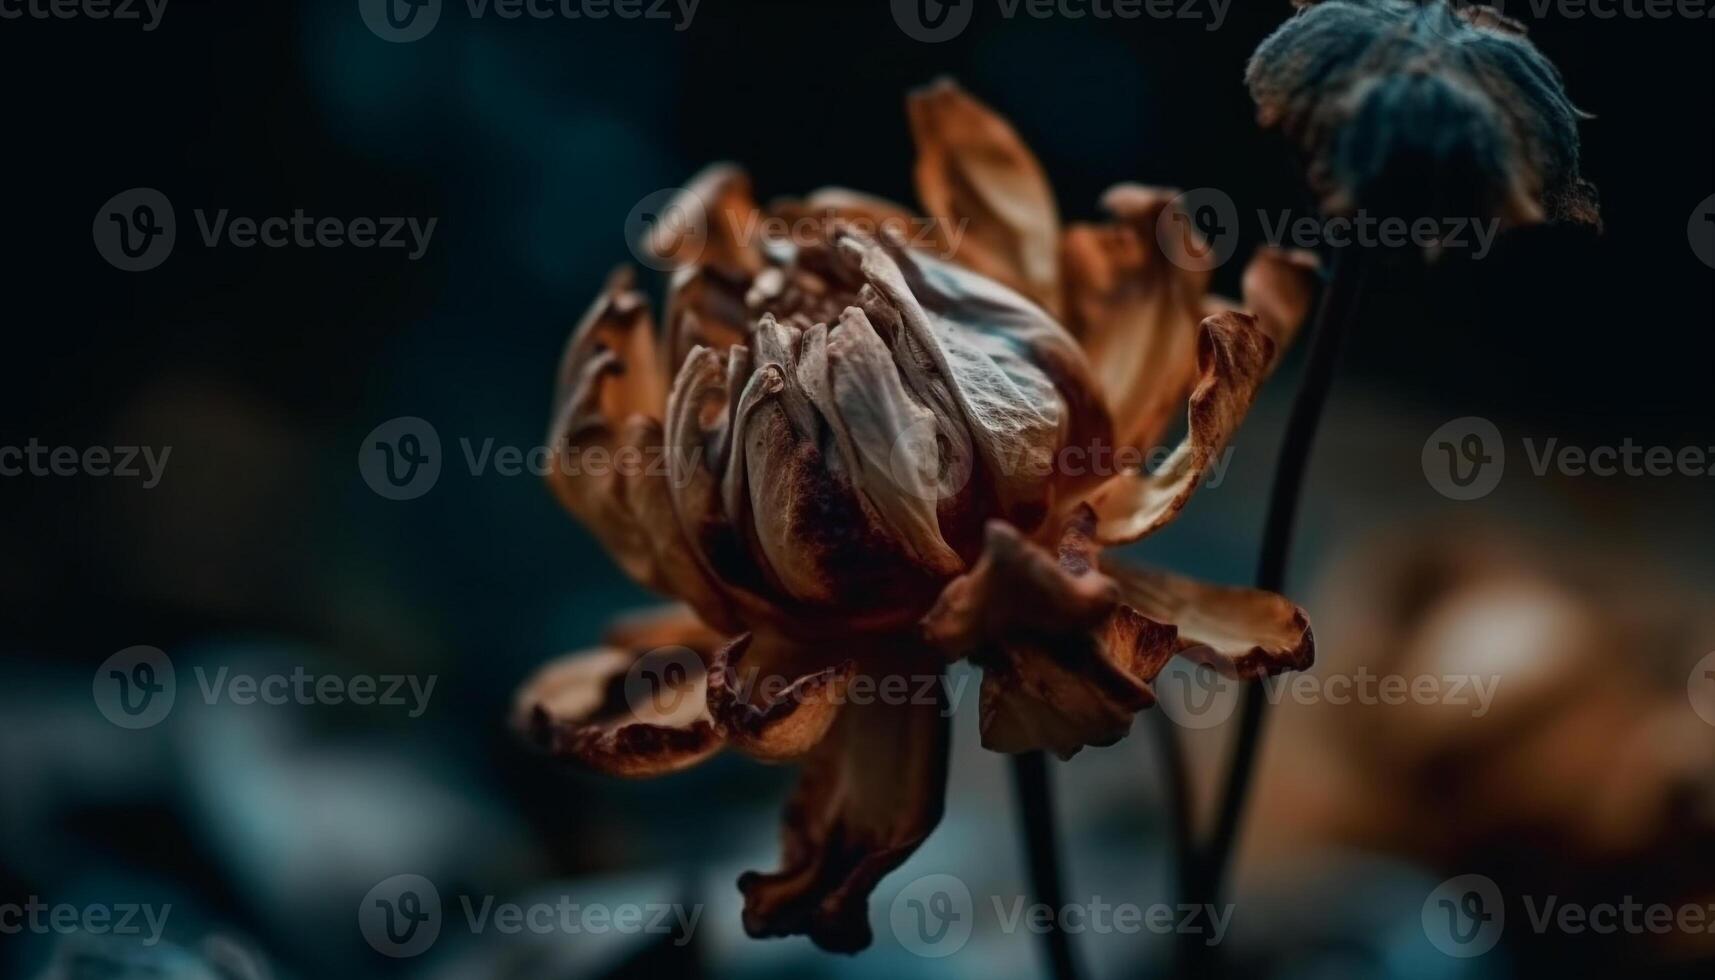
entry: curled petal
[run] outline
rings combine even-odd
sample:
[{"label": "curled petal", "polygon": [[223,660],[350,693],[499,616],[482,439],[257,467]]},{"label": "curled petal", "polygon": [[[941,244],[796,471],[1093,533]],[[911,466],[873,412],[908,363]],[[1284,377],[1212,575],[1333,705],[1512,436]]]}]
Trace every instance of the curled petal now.
[{"label": "curled petal", "polygon": [[[760,230],[762,215],[755,202],[748,176],[734,165],[716,163],[693,177],[668,210],[672,213],[690,216],[673,224],[690,226],[700,237],[695,249],[686,248],[689,259],[675,264],[669,287],[666,323],[672,364],[681,364],[692,348],[699,345],[719,350],[748,338],[750,319],[745,300],[750,281],[765,268]],[[652,245],[661,256],[670,257],[673,253]],[[665,222],[657,226],[664,235],[671,227]]]},{"label": "curled petal", "polygon": [[[1123,184],[1109,191],[1102,201],[1115,220],[1107,224],[1075,224],[1065,234],[1064,259],[1068,326],[1085,347],[1115,422],[1119,444],[1151,450],[1168,427],[1196,377],[1197,326],[1205,314],[1205,296],[1211,276],[1204,263],[1189,261],[1187,255],[1202,237],[1174,202],[1175,191]],[[1180,234],[1159,234],[1162,229]]]},{"label": "curled petal", "polygon": [[842,187],[828,187],[817,190],[803,199],[791,199],[772,202],[770,209],[774,216],[786,221],[792,241],[800,245],[832,241],[836,227],[844,227],[873,238],[880,238],[888,230],[902,234],[921,228],[923,220],[903,206],[889,200]]},{"label": "curled petal", "polygon": [[918,151],[915,175],[918,195],[927,213],[936,220],[947,254],[963,266],[1015,288],[1052,312],[1059,309],[1059,216],[1050,185],[1039,162],[1011,126],[994,111],[968,95],[953,82],[945,80],[911,94],[907,106]]},{"label": "curled petal", "polygon": [[514,707],[514,726],[532,741],[557,756],[568,758],[607,774],[630,777],[650,777],[687,768],[717,752],[723,743],[707,710],[705,661],[720,638],[686,611],[679,610],[622,626],[608,637],[606,646],[552,660],[521,688]]},{"label": "curled petal", "polygon": [[971,573],[950,583],[924,622],[925,637],[951,655],[969,652],[984,669],[980,714],[983,745],[998,752],[1050,749],[1066,759],[1087,745],[1108,745],[1127,734],[1135,713],[1155,703],[1150,683],[1178,648],[1175,629],[1140,616],[1119,602],[1116,584],[1095,567],[1096,547],[1090,537],[1095,517],[1082,507],[1063,533],[1057,554],[1024,540],[1016,531],[999,522],[990,525],[987,551]]},{"label": "curled petal", "polygon": [[666,207],[666,214],[675,219],[656,222],[646,243],[651,253],[676,267],[698,265],[713,269],[730,279],[755,275],[764,265],[757,230],[762,216],[755,202],[750,179],[742,169],[728,162],[709,165],[693,177]]},{"label": "curled petal", "polygon": [[1320,264],[1313,252],[1262,247],[1247,265],[1243,279],[1243,293],[1246,310],[1256,317],[1258,327],[1274,342],[1276,363],[1285,354],[1311,312],[1318,291]]},{"label": "curled petal", "polygon": [[933,699],[913,698],[907,703],[856,702],[843,708],[833,728],[806,760],[798,784],[785,809],[782,869],[771,873],[747,872],[737,882],[744,896],[743,924],[752,937],[807,935],[822,949],[854,953],[872,942],[867,899],[880,878],[907,860],[938,823],[943,811],[948,762],[949,730],[944,689],[936,682]]},{"label": "curled petal", "polygon": [[1087,524],[1074,523],[1063,536],[1058,556],[1025,540],[1014,527],[998,521],[988,524],[984,554],[969,573],[950,582],[924,622],[925,638],[952,657],[966,655],[987,641],[1037,617],[1057,630],[1092,628],[1104,621],[1117,606],[1118,593],[1115,584],[1095,569],[1095,549],[1087,534]]},{"label": "curled petal", "polygon": [[1096,536],[1103,544],[1121,544],[1138,540],[1170,522],[1184,506],[1239,427],[1275,359],[1275,344],[1250,315],[1229,312],[1209,317],[1201,325],[1198,347],[1199,380],[1189,399],[1189,430],[1185,439],[1154,473],[1128,473],[1112,478],[1089,497],[1099,519]]},{"label": "curled petal", "polygon": [[717,650],[709,666],[708,705],[718,729],[729,744],[764,762],[800,758],[821,742],[839,714],[844,685],[856,671],[855,661],[848,658],[827,666],[808,649],[779,640],[758,642],[747,632]]},{"label": "curled petal", "polygon": [[706,577],[698,570],[673,517],[663,456],[667,452],[662,429],[665,381],[657,354],[647,301],[631,287],[630,273],[617,272],[570,338],[562,361],[548,445],[552,453],[547,481],[561,503],[594,533],[627,574],[644,585],[691,602],[705,618],[725,628],[731,626]]},{"label": "curled petal", "polygon": [[840,245],[869,282],[873,305],[891,308],[890,315],[865,307],[873,315],[889,315],[901,325],[904,347],[922,357],[924,373],[949,380],[946,388],[998,499],[997,511],[1022,528],[1035,529],[1049,512],[1056,486],[1037,465],[1051,464],[1062,445],[1093,446],[1110,437],[1108,417],[1093,384],[1088,363],[1072,338],[1040,309],[1006,287],[888,241],[877,243],[846,235]]},{"label": "curled petal", "polygon": [[1271,592],[1205,583],[1158,570],[1129,566],[1112,560],[1103,562],[1102,569],[1117,584],[1122,601],[1147,619],[1176,627],[1181,652],[1189,659],[1205,664],[1232,678],[1254,679],[1287,671],[1308,669],[1314,662],[1314,636],[1306,612],[1287,599]]},{"label": "curled petal", "polygon": [[991,525],[988,550],[969,574],[951,582],[923,624],[926,638],[950,654],[969,653],[984,669],[980,718],[984,746],[1004,753],[1050,749],[1065,759],[1084,747],[1112,744],[1127,733],[1137,712],[1156,703],[1152,682],[1176,653],[1236,677],[1251,678],[1308,667],[1314,658],[1313,638],[1304,612],[1280,596],[1253,590],[1204,584],[1162,573],[1097,563],[1093,512],[1085,505],[1071,514],[1054,554],[1001,525]]}]

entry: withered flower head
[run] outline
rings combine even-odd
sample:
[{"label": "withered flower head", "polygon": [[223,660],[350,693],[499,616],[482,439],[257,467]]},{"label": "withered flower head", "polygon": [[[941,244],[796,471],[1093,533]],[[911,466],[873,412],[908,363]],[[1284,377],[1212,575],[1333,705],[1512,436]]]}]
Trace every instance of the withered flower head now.
[{"label": "withered flower head", "polygon": [[1598,224],[1595,188],[1580,176],[1578,123],[1583,116],[1567,97],[1559,71],[1529,40],[1522,25],[1487,6],[1462,0],[1294,0],[1301,10],[1258,47],[1246,75],[1264,127],[1276,126],[1308,156],[1310,182],[1331,214],[1365,209],[1387,216],[1497,218],[1511,225],[1560,220]]},{"label": "withered flower head", "polygon": [[[983,744],[1003,752],[1050,749],[1064,756],[1119,739],[1154,697],[1150,683],[1172,655],[1190,656],[1239,677],[1307,667],[1314,647],[1303,611],[1275,594],[1215,586],[1103,560],[1101,546],[1133,542],[1172,521],[1223,449],[1312,301],[1314,266],[1301,255],[1264,251],[1245,274],[1246,312],[1206,295],[1208,275],[1177,253],[1198,243],[1156,233],[1172,208],[1172,192],[1125,185],[1106,196],[1111,220],[1063,229],[1041,167],[1006,121],[947,82],[910,98],[923,215],[849,190],[828,190],[759,210],[743,173],[724,164],[703,172],[672,211],[702,221],[674,226],[654,244],[674,267],[662,332],[626,273],[617,274],[572,336],[562,365],[551,436],[554,490],[635,579],[685,605],[614,631],[605,647],[552,663],[521,691],[517,723],[549,749],[609,773],[640,777],[680,770],[729,745],[760,760],[800,762],[804,774],[787,809],[783,869],[741,878],[746,929],[754,935],[807,934],[826,949],[854,951],[869,944],[868,893],[930,833],[941,813],[948,752],[948,713],[940,676],[949,660],[968,655],[984,668],[980,713]],[[1114,464],[1159,440],[1188,405],[1189,433],[1154,472]],[[772,223],[793,234],[761,236]]]}]

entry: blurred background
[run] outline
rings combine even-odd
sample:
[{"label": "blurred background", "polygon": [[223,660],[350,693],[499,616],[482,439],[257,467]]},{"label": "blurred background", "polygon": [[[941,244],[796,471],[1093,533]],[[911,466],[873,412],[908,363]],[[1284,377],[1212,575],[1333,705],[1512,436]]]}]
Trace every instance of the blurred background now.
[{"label": "blurred background", "polygon": [[[0,977],[1043,976],[1037,939],[988,911],[1024,896],[1006,761],[978,747],[973,697],[960,706],[946,820],[871,900],[876,946],[854,959],[821,954],[805,940],[747,941],[739,925],[738,872],[772,866],[789,772],[725,756],[679,777],[636,784],[570,772],[518,747],[505,725],[512,691],[546,657],[593,644],[614,613],[649,604],[532,476],[471,471],[461,447],[540,445],[559,347],[611,267],[630,261],[625,220],[635,204],[716,159],[742,161],[764,200],[833,183],[912,201],[904,92],[946,74],[1010,117],[1046,165],[1067,219],[1094,218],[1099,193],[1120,180],[1224,190],[1243,214],[1314,213],[1288,152],[1257,127],[1241,78],[1248,52],[1291,11],[1285,0],[1243,0],[1223,12],[1186,0],[1187,19],[1007,18],[980,0],[968,29],[943,44],[908,37],[886,2],[703,0],[690,19],[508,19],[449,0],[429,35],[392,44],[367,27],[356,0],[213,4],[171,0],[156,25],[84,17],[0,19],[7,136],[4,446],[171,448],[160,477],[0,476],[0,906],[172,906],[158,944],[65,929],[0,930]],[[1715,270],[1687,237],[1715,189],[1715,21],[1547,18],[1529,24],[1586,111],[1584,172],[1602,190],[1606,233],[1549,228],[1506,235],[1489,256],[1379,276],[1343,364],[1310,477],[1289,590],[1317,623],[1320,676],[1468,677],[1496,684],[1493,704],[1283,702],[1270,730],[1224,949],[1245,975],[1288,978],[1545,976],[1624,964],[1653,976],[1707,976],[1715,958],[1715,529],[1711,471],[1605,477],[1531,465],[1544,446],[1703,448],[1714,458]],[[1133,738],[1054,767],[1072,902],[1174,902],[1157,753],[1142,723]],[[1139,556],[1217,581],[1248,581],[1298,351],[1264,392],[1224,477]],[[205,247],[194,213],[436,220],[420,258],[405,249]],[[509,935],[469,926],[462,901],[669,905],[702,910],[690,934]],[[202,696],[213,677],[293,675],[433,680],[421,703],[276,705]],[[394,960],[367,944],[357,911],[375,887],[401,873],[433,881],[446,913],[432,948]],[[415,500],[386,499],[359,474],[365,434],[400,416],[425,419],[444,448],[441,478]],[[133,187],[157,189],[176,209],[177,245],[158,269],[121,272],[95,248],[104,203]],[[933,874],[955,875],[975,897],[976,930],[951,956],[921,957],[890,926],[894,897]],[[178,680],[172,710],[149,727],[124,728],[100,694],[109,659],[140,644],[165,652]],[[1457,501],[1433,470],[1438,429],[1471,416],[1490,422],[1508,454],[1492,493]],[[1708,911],[1706,928],[1579,930],[1531,925],[1549,899],[1586,908],[1626,901]],[[1437,894],[1461,901],[1478,874],[1503,896],[1506,929],[1483,955],[1448,955]],[[1172,937],[1142,932],[1074,936],[1092,977],[1166,976]],[[1212,777],[1231,727],[1181,717],[1200,783]],[[1245,218],[1239,256],[1263,240],[1259,222]],[[1216,286],[1237,293],[1238,260]]]}]

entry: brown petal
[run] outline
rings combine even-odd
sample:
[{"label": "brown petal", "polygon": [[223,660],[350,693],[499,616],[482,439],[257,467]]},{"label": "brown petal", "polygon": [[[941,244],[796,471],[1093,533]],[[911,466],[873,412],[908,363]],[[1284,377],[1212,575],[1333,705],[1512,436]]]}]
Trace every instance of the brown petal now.
[{"label": "brown petal", "polygon": [[1274,341],[1276,363],[1285,354],[1311,312],[1318,291],[1320,263],[1314,253],[1300,250],[1288,250],[1265,246],[1258,251],[1247,266],[1243,279],[1244,306],[1257,318],[1258,327]]},{"label": "brown petal", "polygon": [[948,390],[997,496],[998,512],[1022,528],[1039,526],[1051,507],[1057,486],[1037,464],[1051,464],[1063,445],[1089,446],[1109,437],[1108,419],[1090,377],[1090,368],[1072,338],[1042,310],[1002,285],[889,241],[875,242],[845,235],[840,245],[869,282],[872,305],[889,307],[906,335],[901,344],[927,358],[937,376],[949,380]]},{"label": "brown petal", "polygon": [[572,759],[606,774],[644,778],[688,768],[718,751],[722,743],[705,706],[705,661],[720,638],[682,608],[621,626],[610,635],[606,646],[560,658],[546,665],[519,690],[514,710],[514,727],[556,756]]},{"label": "brown petal", "polygon": [[613,276],[568,343],[560,369],[556,403],[548,444],[552,454],[547,481],[559,500],[595,535],[628,575],[647,586],[691,602],[711,622],[731,626],[705,576],[698,570],[673,517],[662,459],[665,450],[661,422],[665,403],[663,370],[656,351],[647,301],[631,287],[630,272],[622,270]]},{"label": "brown petal", "polygon": [[1198,324],[1205,315],[1205,295],[1211,277],[1204,264],[1186,259],[1186,237],[1201,238],[1189,221],[1166,226],[1184,231],[1165,239],[1179,246],[1169,253],[1157,228],[1183,214],[1174,203],[1176,191],[1123,184],[1105,194],[1103,204],[1116,220],[1102,225],[1079,224],[1067,229],[1064,252],[1068,326],[1085,347],[1115,422],[1119,445],[1154,450],[1195,379]]},{"label": "brown petal", "polygon": [[689,181],[676,205],[700,217],[703,240],[695,258],[675,268],[670,282],[666,322],[672,363],[680,364],[692,348],[699,345],[719,350],[746,339],[751,319],[744,300],[752,279],[765,268],[760,230],[762,215],[755,202],[748,176],[732,164],[714,164]]},{"label": "brown petal", "polygon": [[915,177],[919,198],[928,214],[936,220],[944,244],[955,249],[944,253],[966,267],[1017,289],[1051,311],[1059,310],[1059,217],[1051,188],[1039,162],[1009,124],[996,113],[964,92],[953,82],[945,80],[911,94],[907,107],[918,152]]},{"label": "brown petal", "polygon": [[1209,666],[1232,678],[1253,679],[1286,671],[1308,669],[1314,662],[1315,642],[1307,614],[1281,595],[1259,590],[1206,583],[1157,570],[1142,568],[1110,560],[1102,562],[1102,570],[1118,584],[1121,600],[1147,619],[1177,628],[1179,648],[1186,657]]},{"label": "brown petal", "polygon": [[1174,629],[1136,614],[1118,601],[1115,584],[1094,567],[1095,545],[1089,537],[1095,517],[1082,507],[1063,533],[1057,555],[1025,540],[1013,529],[997,522],[990,525],[987,552],[971,573],[952,582],[924,622],[925,637],[951,654],[970,651],[984,670],[980,718],[984,746],[1011,753],[1047,748],[1066,759],[1087,745],[1109,745],[1126,734],[1136,712],[1156,702],[1149,684],[1179,647]]},{"label": "brown petal", "polygon": [[1229,312],[1207,318],[1200,327],[1197,359],[1200,377],[1189,401],[1189,430],[1185,439],[1154,473],[1128,473],[1112,478],[1089,497],[1099,518],[1096,537],[1104,544],[1122,544],[1137,540],[1172,522],[1236,432],[1275,358],[1275,344],[1250,315]]},{"label": "brown petal", "polygon": [[[668,206],[668,212],[689,216],[687,221],[658,223],[646,245],[652,253],[675,267],[694,265],[708,267],[731,279],[753,276],[764,267],[758,231],[762,215],[755,202],[750,179],[742,169],[727,162],[710,165],[693,177]],[[683,246],[679,240],[685,238],[688,228],[692,246]],[[677,253],[686,251],[682,261]]]},{"label": "brown petal", "polygon": [[820,744],[839,714],[843,688],[857,668],[851,658],[832,663],[812,649],[779,639],[757,639],[745,632],[717,650],[709,665],[708,706],[719,730],[728,743],[754,757],[768,762],[800,758]]},{"label": "brown petal", "polygon": [[744,926],[752,937],[806,934],[819,946],[830,951],[857,952],[872,943],[867,901],[879,879],[908,859],[939,821],[943,810],[949,743],[944,691],[936,685],[936,703],[846,705],[830,733],[806,760],[799,783],[786,807],[782,869],[772,873],[747,872],[737,882],[745,898]]},{"label": "brown petal", "polygon": [[926,223],[907,208],[889,200],[841,187],[828,187],[817,190],[804,199],[787,199],[771,202],[771,214],[787,222],[793,241],[801,245],[832,240],[835,226],[848,228],[870,237],[881,238],[886,228],[901,233],[915,233]]}]

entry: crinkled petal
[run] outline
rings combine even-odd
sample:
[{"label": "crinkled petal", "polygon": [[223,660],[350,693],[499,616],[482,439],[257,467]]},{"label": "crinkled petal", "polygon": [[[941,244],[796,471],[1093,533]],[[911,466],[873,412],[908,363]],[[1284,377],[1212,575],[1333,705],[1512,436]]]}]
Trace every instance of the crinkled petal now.
[{"label": "crinkled petal", "polygon": [[910,95],[907,107],[918,152],[915,174],[918,196],[927,213],[935,220],[953,261],[1016,289],[1051,311],[1059,311],[1059,217],[1052,190],[1041,165],[1008,122],[950,81],[944,80]]},{"label": "crinkled petal", "polygon": [[[714,164],[692,178],[672,206],[679,213],[690,215],[700,239],[687,261],[675,263],[669,286],[666,323],[669,353],[674,364],[681,364],[692,348],[698,345],[719,350],[747,339],[751,320],[745,299],[752,281],[766,267],[761,230],[763,215],[754,200],[750,180],[742,170],[730,164]],[[662,244],[651,246],[667,261],[673,253]]]},{"label": "crinkled petal", "polygon": [[1287,671],[1308,669],[1314,661],[1314,636],[1306,612],[1281,595],[1260,590],[1206,583],[1163,571],[1139,567],[1109,559],[1102,562],[1102,570],[1117,584],[1122,601],[1147,619],[1176,627],[1181,654],[1231,677],[1250,680]]},{"label": "crinkled petal", "polygon": [[710,664],[707,704],[718,729],[729,744],[762,761],[779,761],[800,758],[820,744],[838,716],[845,684],[857,670],[855,660],[832,658],[815,649],[780,639],[760,639],[746,632],[717,650]]},{"label": "crinkled petal", "polygon": [[1265,246],[1256,253],[1246,268],[1242,283],[1245,309],[1256,317],[1258,327],[1274,342],[1276,363],[1285,354],[1309,316],[1318,291],[1320,263],[1314,253]]},{"label": "crinkled petal", "polygon": [[1250,678],[1308,667],[1313,659],[1313,639],[1305,613],[1280,596],[1253,590],[1205,584],[1159,572],[1098,563],[1094,513],[1086,506],[1074,511],[1053,554],[999,523],[990,526],[988,549],[970,573],[950,583],[924,623],[924,637],[950,655],[970,654],[984,669],[980,719],[984,746],[1004,753],[1048,749],[1066,759],[1084,747],[1112,744],[1128,732],[1136,713],[1157,701],[1151,684],[1172,656],[1180,654],[1236,677]]},{"label": "crinkled petal", "polygon": [[1003,285],[905,248],[896,241],[877,242],[844,235],[840,244],[870,283],[873,303],[890,306],[911,350],[922,353],[933,373],[952,382],[947,386],[995,494],[998,512],[1022,528],[1034,528],[1047,516],[1054,498],[1060,468],[1051,467],[1063,445],[1094,446],[1111,437],[1107,415],[1092,381],[1088,363],[1069,334],[1039,308]]},{"label": "crinkled petal", "polygon": [[1096,547],[1090,536],[1095,517],[1083,507],[1063,533],[1057,554],[1024,540],[1015,530],[999,522],[990,525],[987,551],[971,573],[950,583],[924,622],[925,637],[952,656],[968,652],[985,670],[979,716],[984,746],[996,751],[1015,752],[1048,749],[1066,759],[1087,745],[1110,745],[1128,732],[1135,713],[1156,702],[1150,683],[1179,647],[1174,628],[1142,617],[1119,602],[1116,585],[1095,566]]},{"label": "crinkled petal", "polygon": [[726,629],[731,625],[672,517],[661,419],[665,405],[665,378],[657,354],[647,300],[632,288],[629,271],[617,272],[570,338],[562,361],[548,446],[552,452],[547,480],[558,498],[600,541],[628,575],[644,585],[692,603],[704,617]]},{"label": "crinkled petal", "polygon": [[1125,473],[1111,479],[1088,497],[1099,518],[1096,537],[1105,545],[1133,542],[1168,524],[1179,513],[1235,434],[1275,359],[1275,344],[1250,315],[1230,312],[1208,317],[1200,327],[1197,359],[1200,378],[1189,399],[1189,430],[1184,440],[1154,473]]},{"label": "crinkled petal", "polygon": [[706,707],[706,661],[721,638],[683,608],[624,623],[610,633],[603,647],[562,657],[546,665],[521,688],[514,707],[514,727],[556,756],[568,758],[607,774],[630,777],[649,777],[684,769],[719,751],[723,742]]},{"label": "crinkled petal", "polygon": [[1153,450],[1196,379],[1198,325],[1205,315],[1205,296],[1211,277],[1206,265],[1188,259],[1202,237],[1174,201],[1176,191],[1123,184],[1106,193],[1102,204],[1116,219],[1109,224],[1076,224],[1066,232],[1064,255],[1068,326],[1085,348],[1114,421],[1120,445]]},{"label": "crinkled petal", "polygon": [[846,228],[869,237],[880,238],[888,231],[910,236],[921,235],[928,223],[905,207],[883,198],[842,187],[820,188],[803,199],[787,199],[771,202],[770,211],[773,216],[785,222],[790,239],[799,246],[833,240],[835,228]]},{"label": "crinkled petal", "polygon": [[846,705],[829,734],[806,760],[799,781],[785,809],[782,869],[771,873],[749,872],[740,877],[746,931],[754,937],[806,935],[825,950],[854,953],[872,943],[867,900],[880,878],[907,860],[938,823],[942,815],[948,766],[949,730],[944,689],[936,682],[933,698],[910,698],[906,704],[871,701]]}]

